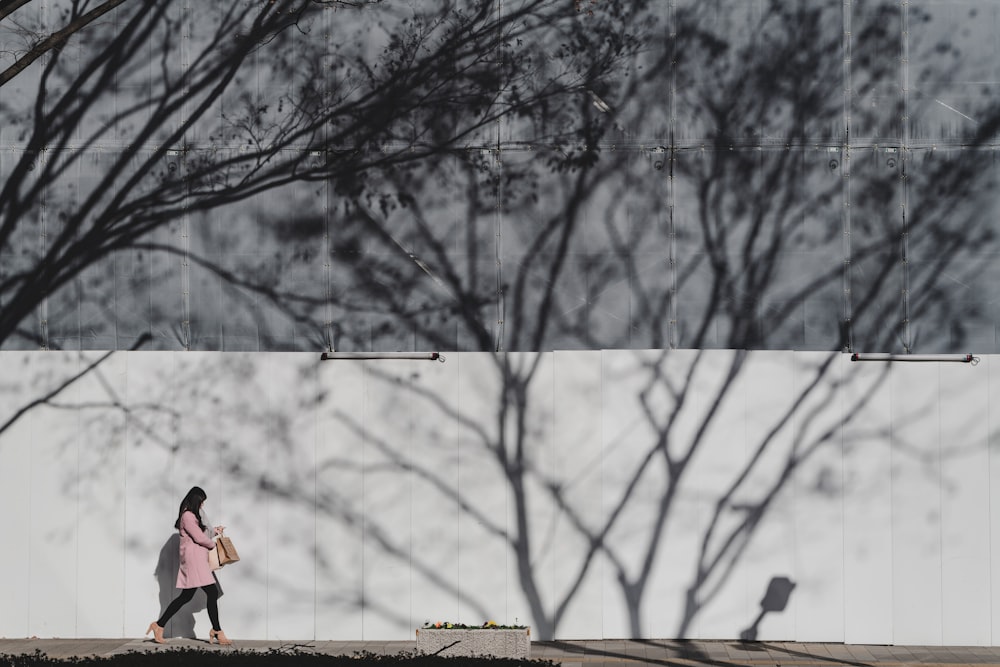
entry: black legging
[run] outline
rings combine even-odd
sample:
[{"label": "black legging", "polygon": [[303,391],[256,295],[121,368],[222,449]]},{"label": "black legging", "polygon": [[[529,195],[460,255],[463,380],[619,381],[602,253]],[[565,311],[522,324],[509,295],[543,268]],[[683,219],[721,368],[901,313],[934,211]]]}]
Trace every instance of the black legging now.
[{"label": "black legging", "polygon": [[[200,588],[206,593],[207,599],[207,609],[209,617],[213,630],[217,631],[221,631],[218,615],[218,600],[219,594],[217,586],[213,583]],[[157,622],[157,626],[164,627],[171,617],[184,605],[192,599],[197,589],[195,588],[183,589],[179,595],[172,601]]]}]

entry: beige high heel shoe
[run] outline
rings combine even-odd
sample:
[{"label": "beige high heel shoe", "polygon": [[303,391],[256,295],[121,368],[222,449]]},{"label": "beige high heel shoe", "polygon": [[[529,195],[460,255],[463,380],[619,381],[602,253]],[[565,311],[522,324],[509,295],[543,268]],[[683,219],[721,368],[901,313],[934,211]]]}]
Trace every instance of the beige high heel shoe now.
[{"label": "beige high heel shoe", "polygon": [[233,642],[226,637],[225,633],[221,630],[216,631],[214,629],[209,632],[210,640],[212,644],[214,639],[216,641],[221,645],[232,645]]},{"label": "beige high heel shoe", "polygon": [[160,644],[165,644],[166,642],[163,636],[164,628],[160,626],[154,621],[149,626],[145,634],[147,636],[151,633],[153,633],[153,641]]}]

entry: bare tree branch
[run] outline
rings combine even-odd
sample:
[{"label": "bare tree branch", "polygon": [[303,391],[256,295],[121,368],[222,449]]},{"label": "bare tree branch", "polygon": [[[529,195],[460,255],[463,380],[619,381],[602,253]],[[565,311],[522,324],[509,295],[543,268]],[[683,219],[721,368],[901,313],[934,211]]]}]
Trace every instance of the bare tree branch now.
[{"label": "bare tree branch", "polygon": [[[84,29],[89,25],[119,5],[123,4],[127,0],[106,0],[103,4],[74,19],[64,27],[38,42],[25,53],[17,58],[14,63],[0,73],[0,87],[7,83],[37,59],[49,52],[61,48],[71,36]],[[0,20],[26,2],[28,0],[18,0],[13,7],[0,9]]]}]

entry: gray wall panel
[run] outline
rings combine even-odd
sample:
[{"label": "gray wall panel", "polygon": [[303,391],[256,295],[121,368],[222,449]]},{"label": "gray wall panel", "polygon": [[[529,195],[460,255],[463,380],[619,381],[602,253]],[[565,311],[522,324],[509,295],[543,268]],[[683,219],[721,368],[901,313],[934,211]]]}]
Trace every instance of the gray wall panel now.
[{"label": "gray wall panel", "polygon": [[915,142],[939,144],[966,143],[979,129],[984,111],[994,105],[999,83],[997,65],[1000,46],[996,39],[996,29],[1000,20],[1000,6],[988,0],[952,2],[920,0],[909,5],[909,57],[907,66],[908,104],[913,110],[910,114],[910,137]]},{"label": "gray wall panel", "polygon": [[[0,248],[2,277],[27,270],[92,192],[105,204],[124,189],[134,207],[105,212],[120,225],[149,217],[160,228],[129,243],[166,243],[177,263],[101,256],[20,316],[20,334],[4,336],[3,348],[128,349],[148,329],[154,349],[248,350],[405,349],[533,350],[668,347],[783,349],[996,350],[996,312],[938,268],[941,261],[968,268],[968,277],[991,275],[971,268],[995,250],[995,241],[980,230],[996,204],[993,184],[995,41],[989,28],[1000,14],[994,0],[962,2],[825,2],[789,7],[759,2],[694,2],[683,0],[617,14],[588,6],[557,20],[588,29],[576,46],[556,40],[556,2],[510,25],[507,38],[469,56],[471,83],[455,73],[437,88],[416,87],[433,109],[401,96],[397,103],[416,106],[375,144],[340,134],[351,114],[340,115],[315,136],[336,137],[336,150],[314,150],[306,135],[283,138],[278,124],[295,104],[323,99],[326,107],[359,102],[372,71],[393,66],[403,30],[440,6],[378,5],[359,11],[319,11],[251,57],[220,97],[195,119],[204,92],[192,91],[152,134],[141,134],[166,86],[193,67],[220,28],[229,34],[222,8],[166,2],[170,24],[156,24],[112,89],[101,90],[61,146],[45,146],[19,193],[43,177],[45,191],[29,197]],[[28,136],[26,120],[39,78],[41,60],[5,86],[0,171],[10,180]],[[353,166],[329,178],[281,183],[202,208],[205,201],[269,165],[292,160],[303,170],[350,159]],[[501,105],[539,91],[555,95],[546,107],[500,117],[411,163],[410,155]],[[578,82],[603,46],[602,31],[642,45],[634,59],[622,58],[588,87]],[[56,101],[100,41],[72,40],[75,61],[53,75],[48,96]],[[756,224],[781,241],[776,255],[741,254],[749,230]],[[571,229],[567,263],[556,283],[546,279],[564,254],[543,226],[561,218]],[[252,155],[256,145],[276,149],[264,162],[233,165],[203,183],[196,179],[203,167]],[[810,282],[839,262],[851,275],[846,289]],[[906,244],[911,265],[887,282],[878,278]],[[712,283],[730,281],[726,306],[713,313]],[[723,233],[727,241],[726,269],[706,261]],[[137,15],[119,7],[106,22],[120,32]],[[966,245],[943,244],[941,235],[976,228]],[[33,3],[17,13],[27,28],[44,18]],[[429,39],[443,38],[451,23],[427,21]],[[754,283],[751,270],[774,269],[774,283]],[[512,17],[530,4],[523,1],[487,15]],[[545,319],[553,322],[542,337],[525,334]],[[166,187],[171,203],[141,197]],[[169,137],[188,118],[196,120],[184,135]],[[165,38],[177,52],[161,58]],[[125,185],[133,175],[142,183],[134,192]],[[551,309],[537,312],[555,288]]]}]

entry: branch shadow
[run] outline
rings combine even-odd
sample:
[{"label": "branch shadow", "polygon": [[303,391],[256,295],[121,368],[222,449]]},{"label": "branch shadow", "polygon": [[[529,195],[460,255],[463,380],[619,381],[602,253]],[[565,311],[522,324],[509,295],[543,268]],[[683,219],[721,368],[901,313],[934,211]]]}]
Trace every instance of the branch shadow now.
[{"label": "branch shadow", "polygon": [[[450,23],[428,11],[425,22],[392,34],[390,50],[345,78],[356,82],[325,97],[306,87],[264,102],[296,108],[286,123],[257,100],[243,100],[225,128],[254,149],[203,154],[188,149],[187,139],[267,39],[302,57],[308,76],[324,70],[323,46],[289,39],[302,16],[267,21],[234,47],[219,47],[240,21],[219,25],[187,78],[202,74],[197,101],[169,78],[142,109],[161,108],[139,134],[164,139],[147,157],[125,150],[92,189],[62,202],[64,222],[44,252],[0,276],[0,345],[23,332],[43,300],[115,253],[144,251],[165,260],[148,284],[168,284],[182,262],[212,286],[209,297],[177,317],[176,303],[157,303],[155,320],[174,322],[177,349],[225,349],[224,329],[249,330],[247,347],[266,338],[271,314],[295,331],[281,345],[344,350],[440,347],[490,353],[482,391],[490,405],[472,416],[405,374],[368,366],[366,379],[390,395],[401,390],[424,417],[456,424],[511,497],[511,527],[467,502],[453,483],[355,414],[335,412],[333,418],[384,458],[382,469],[426,483],[513,555],[517,579],[542,639],[554,638],[598,561],[606,563],[625,603],[629,633],[642,635],[652,579],[678,517],[679,496],[699,455],[718,443],[714,430],[746,378],[748,350],[818,349],[828,354],[784,407],[770,415],[711,501],[683,601],[676,635],[687,636],[698,618],[722,593],[795,474],[849,423],[823,424],[821,402],[841,388],[829,372],[842,349],[936,350],[966,343],[965,330],[919,329],[915,322],[946,322],[961,314],[947,283],[973,279],[989,265],[995,240],[978,207],[993,176],[983,158],[929,157],[918,165],[909,146],[892,158],[872,147],[848,167],[851,143],[823,129],[844,113],[844,99],[818,90],[841,67],[842,33],[821,30],[826,12],[772,3],[734,28],[707,3],[684,4],[665,32],[608,12],[592,20],[530,1],[511,16],[492,17],[485,2]],[[637,416],[619,442],[635,453],[596,525],[536,457],[540,424],[551,418],[532,396],[542,379],[544,351],[609,348],[637,350],[629,374]],[[37,164],[40,150],[82,123],[111,78],[161,28],[164,63],[173,52],[174,25],[137,14],[85,72],[86,95],[63,96],[32,118],[32,130],[0,193],[0,249],[8,248],[46,192],[86,156],[78,152]],[[455,585],[343,492],[310,495],[298,472],[236,466],[225,471],[237,482],[290,504],[312,507],[373,543],[390,560],[410,564],[422,580],[458,597]],[[582,547],[556,602],[545,598],[533,510],[538,501],[556,509]],[[684,84],[675,105],[690,121],[672,125],[655,157],[644,148],[622,151],[661,107],[667,76]],[[290,413],[253,415],[237,403],[228,417],[267,434],[271,449],[292,456],[296,438]],[[503,120],[531,152],[519,157],[469,138]],[[870,92],[893,82],[894,73],[859,45],[857,77]],[[623,551],[614,538],[641,500],[653,508],[638,539]],[[1000,115],[988,104],[977,132],[962,135],[961,150],[990,146]],[[899,9],[879,2],[869,18],[857,17],[856,34],[880,34]],[[699,384],[712,348],[732,351],[707,388]],[[852,407],[859,407],[886,382],[888,367],[858,391]],[[167,542],[157,566],[161,607],[168,587]],[[182,102],[198,111],[174,129],[166,120]],[[939,82],[962,69],[960,59],[930,68]],[[924,206],[894,213],[910,191],[924,193]],[[542,36],[567,36],[565,51],[546,53]],[[874,125],[901,108],[893,102],[859,122]],[[747,485],[767,464],[776,473],[748,496]],[[506,70],[501,84],[490,54],[510,52]],[[682,373],[673,372],[681,348],[696,350]],[[245,215],[251,222],[219,229],[214,219]],[[420,420],[412,435],[433,443],[433,427]],[[819,304],[828,313],[817,324],[807,321],[807,307]],[[164,233],[180,220],[200,222],[192,232]],[[243,388],[240,374],[220,366],[217,376]],[[485,616],[489,603],[469,596],[460,601]],[[817,431],[783,441],[795,422]],[[744,633],[756,636],[771,602]],[[308,398],[295,410],[320,410],[324,402]],[[294,71],[282,60],[272,73],[277,79]],[[903,32],[885,37],[897,52]],[[819,138],[835,157],[809,146]],[[360,596],[361,609],[383,604]],[[54,347],[41,333],[29,342]],[[41,83],[58,78],[54,64]]]}]

